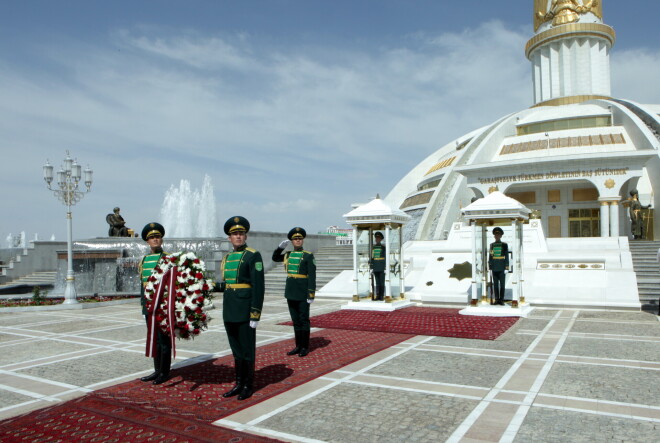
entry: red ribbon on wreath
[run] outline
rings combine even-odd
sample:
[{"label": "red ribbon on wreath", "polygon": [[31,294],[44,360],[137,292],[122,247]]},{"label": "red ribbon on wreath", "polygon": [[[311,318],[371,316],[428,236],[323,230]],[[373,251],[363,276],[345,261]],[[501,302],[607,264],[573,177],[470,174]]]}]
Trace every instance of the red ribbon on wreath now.
[{"label": "red ribbon on wreath", "polygon": [[[174,332],[175,318],[176,285],[178,273],[178,267],[171,267],[163,276],[154,295],[153,301],[149,307],[148,314],[149,315],[147,325],[148,329],[147,333],[146,354],[147,357],[155,357],[157,336],[157,332],[160,327],[159,323],[156,319],[156,311],[162,302],[164,296],[167,297],[167,310],[168,330],[171,346],[173,358],[176,358],[175,336]],[[168,286],[168,291],[165,296],[165,287]]]}]

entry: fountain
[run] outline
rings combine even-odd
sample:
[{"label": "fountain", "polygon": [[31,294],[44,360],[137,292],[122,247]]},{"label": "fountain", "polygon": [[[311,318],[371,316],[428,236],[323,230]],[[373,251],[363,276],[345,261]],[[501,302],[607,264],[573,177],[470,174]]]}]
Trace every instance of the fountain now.
[{"label": "fountain", "polygon": [[182,179],[179,184],[178,188],[173,185],[166,191],[161,210],[161,222],[166,228],[167,237],[182,238],[207,238],[218,237],[216,206],[213,187],[210,176],[205,175],[201,190],[192,189],[189,181]]},{"label": "fountain", "polygon": [[[203,180],[201,189],[192,189],[190,182],[182,179],[177,188],[173,185],[166,191],[161,210],[160,222],[167,228],[163,247],[167,252],[188,251],[193,252],[205,261],[209,270],[214,271],[218,269],[220,260],[229,245],[225,238],[218,238],[216,207],[212,182],[207,174]],[[80,293],[138,293],[140,285],[138,267],[142,257],[149,251],[148,245],[140,238],[122,238],[110,237],[75,241],[73,257],[76,274],[76,284]],[[57,281],[53,294],[62,290],[64,255],[60,254]]]}]

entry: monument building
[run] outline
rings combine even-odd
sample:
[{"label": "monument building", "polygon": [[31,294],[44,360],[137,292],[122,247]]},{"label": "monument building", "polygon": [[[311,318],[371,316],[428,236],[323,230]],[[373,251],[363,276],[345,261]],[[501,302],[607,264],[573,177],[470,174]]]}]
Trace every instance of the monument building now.
[{"label": "monument building", "polygon": [[[642,204],[657,208],[660,196],[654,193],[654,186],[660,185],[660,159],[658,155],[660,127],[660,105],[641,104],[611,96],[609,55],[616,38],[614,29],[603,22],[602,1],[580,1],[534,0],[534,36],[526,43],[525,54],[532,66],[534,102],[531,107],[503,117],[489,125],[452,140],[422,161],[399,182],[384,200],[403,210],[413,218],[405,234],[408,240],[445,240],[453,223],[459,219],[461,207],[468,205],[473,197],[481,197],[497,189],[534,210],[547,237],[615,237],[629,235],[630,215],[622,206],[636,188]],[[644,213],[646,237],[652,238],[660,232],[651,210]]]},{"label": "monument building", "polygon": [[[660,237],[660,220],[653,217],[653,211],[660,203],[660,196],[653,192],[660,184],[660,105],[642,104],[611,96],[609,56],[616,39],[615,30],[603,21],[602,0],[533,0],[534,34],[523,48],[533,71],[533,102],[529,108],[504,116],[492,123],[448,142],[409,171],[383,200],[391,207],[405,212],[411,218],[402,231],[403,255],[401,272],[406,282],[405,297],[414,300],[464,303],[470,284],[469,275],[462,276],[453,271],[470,260],[470,228],[460,212],[472,202],[497,190],[533,211],[524,227],[524,260],[518,261],[524,269],[524,278],[517,282],[525,299],[538,305],[560,305],[640,308],[640,302],[629,244],[636,239]],[[319,295],[342,296],[351,291],[345,274],[320,291]],[[503,224],[504,241],[510,241],[511,229]],[[633,237],[631,227],[638,231]]]}]

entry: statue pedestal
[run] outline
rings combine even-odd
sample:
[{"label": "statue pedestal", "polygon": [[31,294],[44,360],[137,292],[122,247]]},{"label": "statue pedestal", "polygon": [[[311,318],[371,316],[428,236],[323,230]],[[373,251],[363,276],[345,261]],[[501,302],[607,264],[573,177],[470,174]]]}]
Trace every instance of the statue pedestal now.
[{"label": "statue pedestal", "polygon": [[521,317],[526,318],[534,308],[527,304],[523,304],[515,308],[508,305],[500,306],[502,305],[493,305],[469,306],[466,308],[459,311],[459,314],[464,315],[480,316],[503,317]]},{"label": "statue pedestal", "polygon": [[379,301],[365,300],[357,302],[352,301],[346,304],[341,306],[341,309],[379,311],[389,312],[412,306],[417,306],[417,303],[412,302],[409,300],[405,299],[403,300],[397,300],[390,303]]}]

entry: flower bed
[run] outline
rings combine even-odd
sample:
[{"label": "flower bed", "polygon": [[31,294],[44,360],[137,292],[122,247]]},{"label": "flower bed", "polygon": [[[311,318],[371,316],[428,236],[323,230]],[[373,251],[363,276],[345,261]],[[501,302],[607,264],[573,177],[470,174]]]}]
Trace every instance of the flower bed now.
[{"label": "flower bed", "polygon": [[[0,308],[13,307],[47,306],[62,304],[64,300],[63,296],[55,298],[45,298],[35,302],[32,298],[23,298],[1,299],[0,302]],[[81,303],[93,303],[138,298],[138,296],[127,296],[94,296],[78,297],[77,301]]]}]

